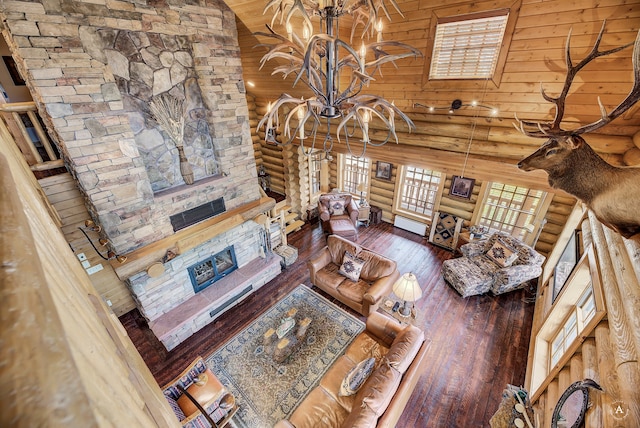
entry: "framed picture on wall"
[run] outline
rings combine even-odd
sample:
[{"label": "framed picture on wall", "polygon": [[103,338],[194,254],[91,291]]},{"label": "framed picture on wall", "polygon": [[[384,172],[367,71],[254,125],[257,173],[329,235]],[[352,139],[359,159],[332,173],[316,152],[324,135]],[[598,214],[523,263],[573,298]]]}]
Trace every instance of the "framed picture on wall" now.
[{"label": "framed picture on wall", "polygon": [[26,83],[22,78],[19,73],[15,62],[12,56],[2,56],[2,58],[12,79],[15,86],[24,86]]},{"label": "framed picture on wall", "polygon": [[449,192],[450,195],[466,199],[470,199],[473,190],[475,179],[458,176],[453,176],[451,186]]},{"label": "framed picture on wall", "polygon": [[577,230],[571,237],[567,244],[554,269],[553,291],[552,302],[554,302],[562,290],[569,277],[577,264],[580,257],[579,246],[580,235]]},{"label": "framed picture on wall", "polygon": [[391,179],[391,175],[392,165],[391,163],[381,161],[377,161],[376,172],[375,177],[378,178],[390,180]]}]

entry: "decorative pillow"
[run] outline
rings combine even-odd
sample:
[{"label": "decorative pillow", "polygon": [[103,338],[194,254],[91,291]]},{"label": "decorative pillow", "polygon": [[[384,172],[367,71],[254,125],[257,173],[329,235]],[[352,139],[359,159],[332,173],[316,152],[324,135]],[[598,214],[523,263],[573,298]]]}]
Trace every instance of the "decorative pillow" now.
[{"label": "decorative pillow", "polygon": [[356,283],[358,281],[365,261],[355,256],[348,251],[345,251],[342,264],[338,272]]},{"label": "decorative pillow", "polygon": [[486,254],[491,260],[501,267],[507,267],[511,265],[518,257],[518,253],[504,244],[500,239],[497,239],[493,245]]},{"label": "decorative pillow", "polygon": [[343,380],[341,386],[339,393],[339,396],[349,396],[355,394],[365,382],[372,372],[375,366],[375,358],[369,358],[359,363],[349,371]]},{"label": "decorative pillow", "polygon": [[[206,407],[210,401],[218,398],[225,393],[225,388],[213,373],[208,369],[195,379],[193,384],[187,388],[187,392],[203,407]],[[177,403],[187,418],[198,410],[194,403],[184,394],[178,398]]]},{"label": "decorative pillow", "polygon": [[183,411],[178,404],[176,400],[171,397],[167,396],[166,397],[174,413],[180,422],[181,421],[187,418],[186,417]]},{"label": "decorative pillow", "polygon": [[346,201],[343,199],[337,199],[330,201],[329,211],[331,215],[343,215],[345,210]]}]

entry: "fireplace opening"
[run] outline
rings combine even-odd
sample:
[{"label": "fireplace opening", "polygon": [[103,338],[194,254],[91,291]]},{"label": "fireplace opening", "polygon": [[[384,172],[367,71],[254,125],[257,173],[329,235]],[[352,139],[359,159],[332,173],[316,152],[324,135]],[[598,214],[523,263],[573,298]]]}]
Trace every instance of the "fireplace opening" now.
[{"label": "fireplace opening", "polygon": [[196,294],[238,268],[233,246],[230,246],[216,254],[187,268],[189,273],[194,290]]}]

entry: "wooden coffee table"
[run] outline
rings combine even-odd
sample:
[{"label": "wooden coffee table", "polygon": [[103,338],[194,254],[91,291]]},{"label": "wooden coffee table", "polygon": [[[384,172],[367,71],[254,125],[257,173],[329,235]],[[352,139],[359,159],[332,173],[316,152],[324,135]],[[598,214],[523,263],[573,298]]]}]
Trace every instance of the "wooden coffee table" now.
[{"label": "wooden coffee table", "polygon": [[312,320],[307,317],[300,319],[297,315],[298,310],[295,308],[291,308],[282,319],[280,323],[275,329],[271,328],[264,333],[263,338],[263,343],[266,349],[272,356],[273,361],[277,363],[282,363],[296,350],[305,337]]}]

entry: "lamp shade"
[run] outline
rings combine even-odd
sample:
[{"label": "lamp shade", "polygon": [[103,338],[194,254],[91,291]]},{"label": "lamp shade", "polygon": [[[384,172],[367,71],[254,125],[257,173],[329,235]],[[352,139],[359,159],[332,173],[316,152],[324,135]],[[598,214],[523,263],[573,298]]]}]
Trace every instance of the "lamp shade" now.
[{"label": "lamp shade", "polygon": [[362,182],[357,185],[356,190],[359,192],[364,192],[365,190],[365,183]]},{"label": "lamp shade", "polygon": [[393,291],[400,299],[405,301],[412,302],[416,301],[422,297],[422,291],[416,277],[413,273],[404,273],[393,286]]}]

